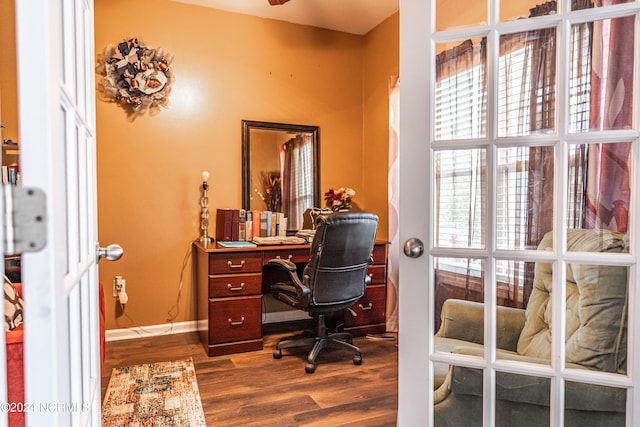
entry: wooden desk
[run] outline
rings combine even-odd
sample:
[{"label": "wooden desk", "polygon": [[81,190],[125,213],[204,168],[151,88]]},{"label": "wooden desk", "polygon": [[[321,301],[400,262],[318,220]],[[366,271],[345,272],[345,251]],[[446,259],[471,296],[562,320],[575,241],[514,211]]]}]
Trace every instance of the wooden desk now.
[{"label": "wooden desk", "polygon": [[[210,356],[257,350],[261,350],[263,345],[262,328],[263,268],[270,259],[279,258],[288,259],[302,267],[309,261],[309,245],[287,245],[261,246],[246,248],[224,248],[215,243],[205,246],[199,242],[194,242],[194,255],[197,289],[197,319],[207,319],[207,328],[200,331],[200,336]],[[347,309],[343,315],[344,330],[356,335],[372,334],[385,332],[386,324],[387,242],[376,242],[373,254],[374,261],[368,272],[372,282],[367,286],[364,296],[350,308],[358,315],[354,317]]]}]

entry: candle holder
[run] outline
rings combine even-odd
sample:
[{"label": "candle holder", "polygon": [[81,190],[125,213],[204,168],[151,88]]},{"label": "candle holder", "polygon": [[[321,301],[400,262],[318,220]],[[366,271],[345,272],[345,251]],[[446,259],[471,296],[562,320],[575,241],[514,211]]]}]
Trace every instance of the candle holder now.
[{"label": "candle holder", "polygon": [[200,200],[201,210],[201,227],[202,234],[199,241],[206,245],[212,242],[213,240],[208,234],[209,219],[208,202],[207,189],[208,191],[208,182],[209,172],[203,170],[202,174],[203,180],[201,188],[202,188],[202,195]]}]

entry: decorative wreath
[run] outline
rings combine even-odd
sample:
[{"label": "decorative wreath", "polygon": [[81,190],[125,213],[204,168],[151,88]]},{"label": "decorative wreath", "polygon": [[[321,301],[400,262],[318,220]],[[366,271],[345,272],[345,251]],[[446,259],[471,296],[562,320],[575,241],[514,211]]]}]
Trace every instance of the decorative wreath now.
[{"label": "decorative wreath", "polygon": [[104,101],[117,102],[133,116],[142,115],[149,109],[162,106],[166,107],[168,103],[168,98],[174,78],[170,65],[173,57],[159,48],[155,49],[150,46],[144,45],[140,39],[133,38],[115,45],[108,45],[98,59],[97,73],[104,76],[100,81]]}]

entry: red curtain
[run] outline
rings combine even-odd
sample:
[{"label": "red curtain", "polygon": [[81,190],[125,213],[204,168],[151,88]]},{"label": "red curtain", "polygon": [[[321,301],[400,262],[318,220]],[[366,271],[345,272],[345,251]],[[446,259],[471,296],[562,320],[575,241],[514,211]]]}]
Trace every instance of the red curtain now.
[{"label": "red curtain", "polygon": [[[593,26],[590,127],[594,131],[603,130],[630,129],[632,124],[632,114],[634,39],[634,16],[596,21]],[[587,165],[587,188],[584,224],[585,228],[603,228],[623,232],[627,231],[630,196],[629,173],[629,157],[632,143],[627,143],[597,144],[589,146]],[[598,0],[595,6],[606,6],[620,1]]]}]

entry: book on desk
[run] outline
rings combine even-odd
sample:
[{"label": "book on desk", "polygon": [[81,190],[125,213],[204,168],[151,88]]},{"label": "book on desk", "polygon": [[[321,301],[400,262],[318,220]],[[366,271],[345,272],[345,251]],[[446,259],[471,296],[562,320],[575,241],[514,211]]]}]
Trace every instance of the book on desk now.
[{"label": "book on desk", "polygon": [[216,228],[215,237],[218,242],[229,241],[252,241],[256,237],[287,237],[287,219],[282,212],[252,210],[225,208],[218,208],[216,214]]}]

